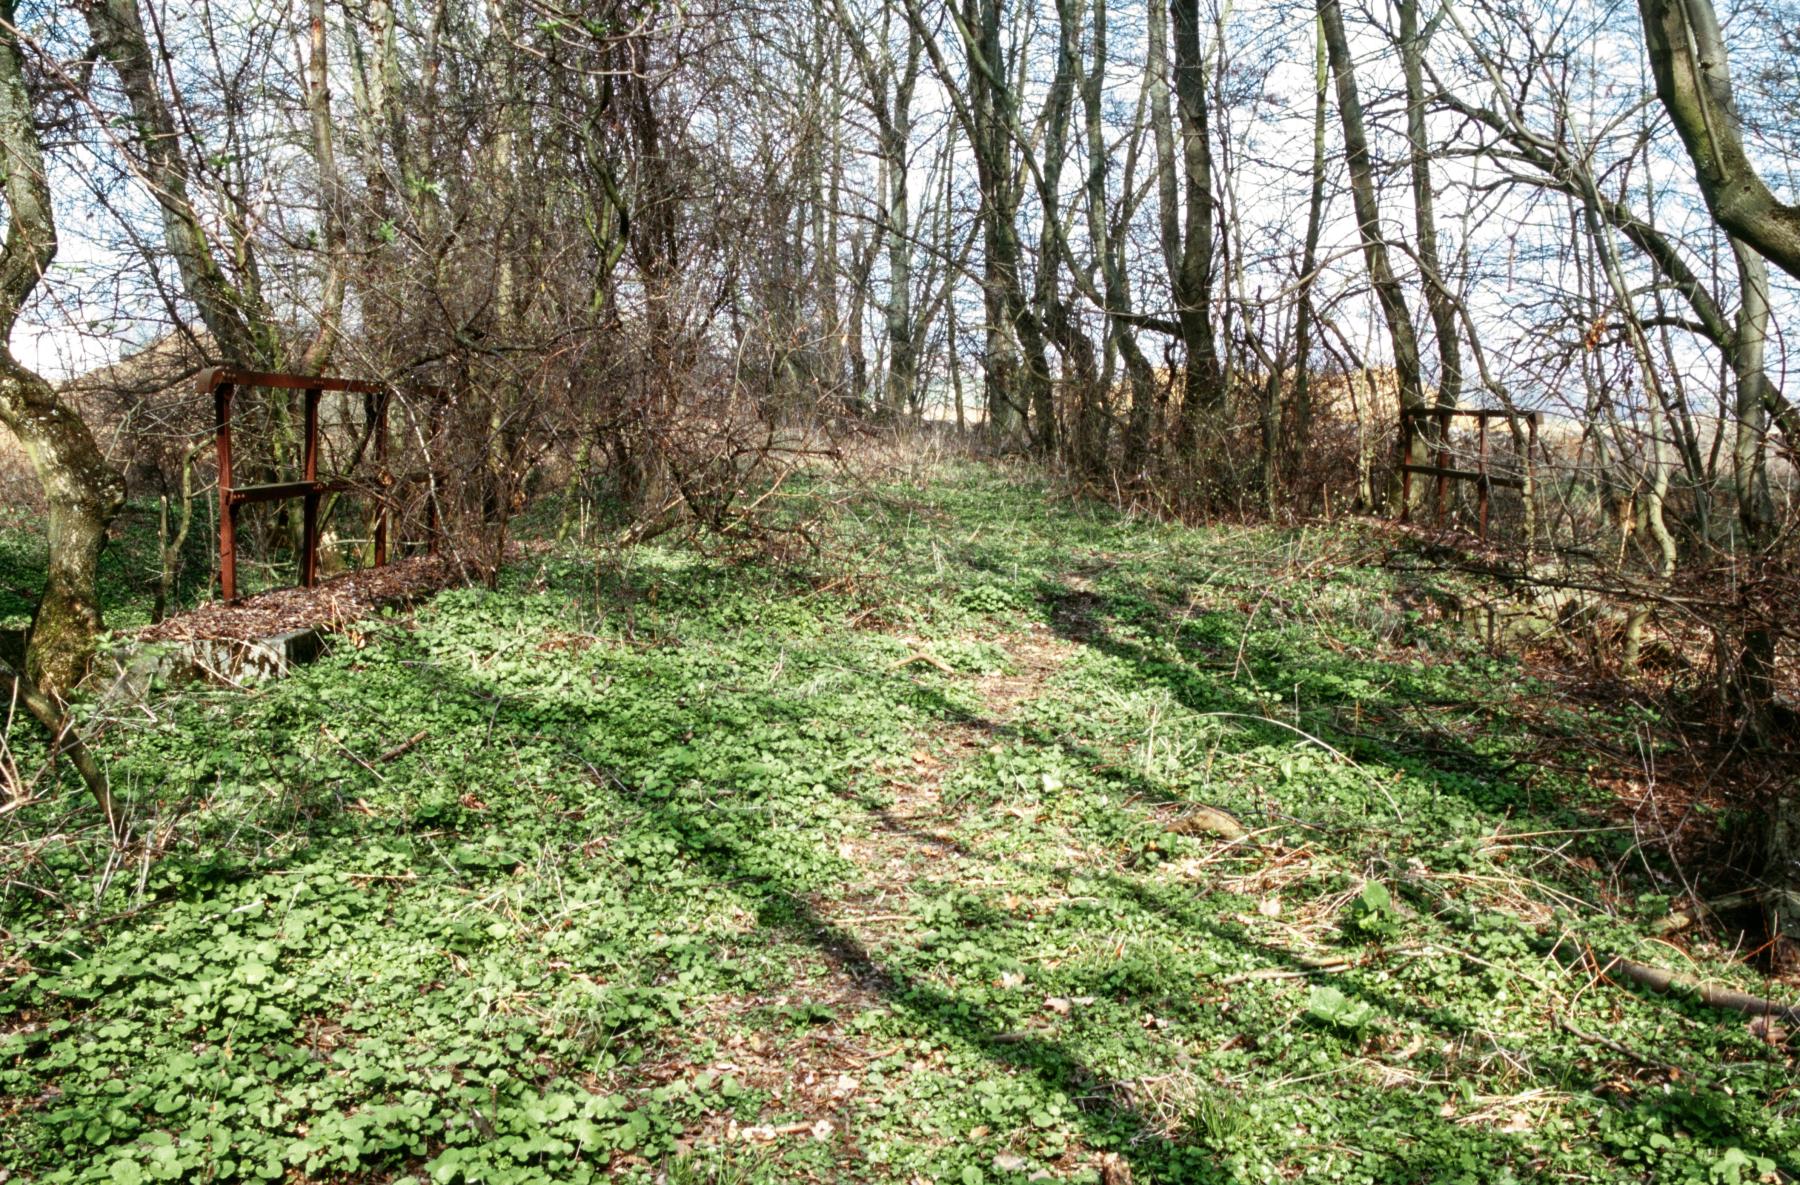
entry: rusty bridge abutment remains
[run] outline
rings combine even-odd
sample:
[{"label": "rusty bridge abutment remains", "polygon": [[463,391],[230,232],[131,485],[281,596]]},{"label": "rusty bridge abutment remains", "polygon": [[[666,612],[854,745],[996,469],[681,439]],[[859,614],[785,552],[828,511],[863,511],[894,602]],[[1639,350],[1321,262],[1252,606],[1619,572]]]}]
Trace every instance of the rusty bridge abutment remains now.
[{"label": "rusty bridge abutment remains", "polygon": [[[333,377],[243,370],[219,367],[201,374],[198,393],[214,400],[219,497],[219,577],[222,600],[237,601],[237,529],[240,508],[247,504],[298,499],[302,501],[302,536],[298,584],[312,588],[318,580],[319,510],[327,494],[353,492],[371,497],[374,503],[373,564],[380,567],[388,562],[389,535],[396,485],[421,481],[427,484],[428,552],[439,555],[442,531],[436,502],[442,485],[435,469],[394,475],[388,468],[388,419],[394,390],[389,384]],[[302,480],[237,486],[233,462],[233,416],[235,396],[246,387],[303,393]],[[375,473],[372,485],[342,476],[329,480],[320,479],[320,403],[326,391],[368,396],[366,428],[373,440]],[[419,387],[432,401],[431,440],[439,435],[448,397],[441,388]]]},{"label": "rusty bridge abutment remains", "polygon": [[[1493,409],[1463,409],[1447,407],[1403,408],[1400,413],[1398,459],[1402,480],[1400,522],[1411,521],[1413,474],[1435,477],[1434,522],[1441,528],[1447,511],[1449,483],[1453,480],[1470,481],[1477,485],[1478,513],[1478,535],[1483,541],[1487,539],[1490,493],[1494,487],[1527,490],[1533,453],[1536,449],[1540,413]],[[1527,445],[1520,475],[1489,472],[1489,423],[1493,420],[1524,421],[1527,429]],[[1453,418],[1472,418],[1478,421],[1476,468],[1471,470],[1451,466],[1450,434]],[[1436,451],[1433,465],[1415,464],[1410,460],[1414,442],[1436,423]]]}]

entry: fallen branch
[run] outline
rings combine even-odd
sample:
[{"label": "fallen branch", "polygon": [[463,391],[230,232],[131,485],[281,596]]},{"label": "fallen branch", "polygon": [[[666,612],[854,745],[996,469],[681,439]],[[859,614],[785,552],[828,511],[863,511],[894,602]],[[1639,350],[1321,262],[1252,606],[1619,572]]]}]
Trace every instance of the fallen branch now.
[{"label": "fallen branch", "polygon": [[[1586,945],[1572,946],[1546,927],[1535,927],[1535,944],[1568,969],[1586,969],[1598,979],[1616,977],[1659,995],[1688,997],[1715,1009],[1753,1016],[1766,1016],[1791,1024],[1800,1024],[1800,1003],[1783,1003],[1734,989],[1705,983],[1695,978],[1616,955],[1603,954]],[[1464,912],[1417,876],[1406,876],[1397,881],[1401,888],[1420,895],[1438,916],[1455,922]]]},{"label": "fallen branch", "polygon": [[935,656],[923,652],[912,654],[891,664],[889,670],[898,670],[914,664],[924,664],[929,665],[946,674],[954,674],[955,670],[950,664]]},{"label": "fallen branch", "polygon": [[384,753],[376,759],[375,764],[384,764],[396,759],[413,749],[429,735],[429,730],[423,728],[403,743]]},{"label": "fallen branch", "polygon": [[1565,1016],[1558,1017],[1558,1026],[1579,1040],[1609,1049],[1627,1058],[1647,1067],[1667,1072],[1678,1068],[1647,1056],[1618,1041],[1600,1034],[1590,1032],[1577,1026]]},{"label": "fallen branch", "polygon": [[353,751],[333,734],[327,726],[321,723],[319,730],[321,735],[330,742],[353,761],[375,776],[380,781],[386,781],[385,777],[369,762]]},{"label": "fallen branch", "polygon": [[1800,1023],[1800,1003],[1783,1003],[1730,988],[1705,983],[1692,977],[1618,956],[1606,956],[1584,946],[1567,965],[1586,968],[1598,977],[1616,976],[1660,995],[1687,996],[1716,1009],[1754,1016],[1767,1016],[1789,1023]]},{"label": "fallen branch", "polygon": [[1218,981],[1222,987],[1252,981],[1302,979],[1321,974],[1334,974],[1349,970],[1354,964],[1347,960],[1337,960],[1303,968],[1283,968],[1267,967],[1228,976]]},{"label": "fallen branch", "polygon": [[113,839],[117,841],[123,838],[123,827],[104,771],[74,727],[73,721],[52,698],[39,689],[29,678],[0,660],[0,688],[5,688],[9,699],[7,712],[9,719],[19,703],[50,733],[52,740],[51,752],[53,757],[59,751],[67,755],[102,811]]}]

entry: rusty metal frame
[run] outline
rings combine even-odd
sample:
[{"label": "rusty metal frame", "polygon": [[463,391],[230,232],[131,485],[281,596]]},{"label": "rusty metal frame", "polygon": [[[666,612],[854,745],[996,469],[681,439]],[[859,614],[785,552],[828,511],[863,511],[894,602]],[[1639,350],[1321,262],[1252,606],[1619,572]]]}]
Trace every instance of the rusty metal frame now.
[{"label": "rusty metal frame", "polygon": [[[237,601],[237,524],[239,508],[245,504],[296,499],[303,501],[302,534],[299,580],[301,587],[314,587],[318,574],[318,511],[326,494],[355,491],[369,493],[367,486],[344,479],[325,481],[319,480],[319,406],[323,393],[330,391],[374,396],[370,414],[376,465],[374,566],[388,563],[389,523],[396,484],[423,480],[431,485],[428,501],[428,549],[431,556],[439,554],[441,533],[435,497],[441,484],[434,471],[396,475],[388,470],[388,412],[394,390],[386,384],[359,380],[218,367],[201,374],[197,392],[214,400],[219,496],[219,575],[222,600]],[[232,446],[232,415],[235,396],[243,387],[303,392],[303,477],[301,481],[244,486],[235,485]],[[440,424],[446,394],[439,388],[419,388],[434,397],[433,436]]]},{"label": "rusty metal frame", "polygon": [[[1449,483],[1452,479],[1474,481],[1478,489],[1478,535],[1484,542],[1487,537],[1490,491],[1495,487],[1525,490],[1526,479],[1488,473],[1488,423],[1495,419],[1523,419],[1527,426],[1528,439],[1525,465],[1528,471],[1536,444],[1540,413],[1495,409],[1462,409],[1445,407],[1401,408],[1399,439],[1399,469],[1402,475],[1401,522],[1410,522],[1413,473],[1436,477],[1434,524],[1441,527],[1445,516]],[[1473,471],[1450,466],[1449,436],[1454,417],[1473,418],[1478,421],[1477,467]],[[1417,423],[1435,421],[1437,425],[1437,451],[1434,465],[1413,464],[1409,460],[1414,439],[1421,434]]]}]

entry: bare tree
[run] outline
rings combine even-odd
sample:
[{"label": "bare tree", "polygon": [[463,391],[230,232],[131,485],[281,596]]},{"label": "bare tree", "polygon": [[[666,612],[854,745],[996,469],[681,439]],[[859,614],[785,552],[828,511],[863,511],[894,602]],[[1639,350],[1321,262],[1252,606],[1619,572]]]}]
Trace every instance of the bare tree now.
[{"label": "bare tree", "polygon": [[[1405,292],[1393,268],[1382,222],[1362,105],[1339,0],[1319,0],[1318,13],[1335,84],[1354,209],[1368,273],[1387,326],[1392,348],[1402,410],[1426,407],[1417,341]],[[1422,434],[1415,445],[1414,461],[1424,461],[1427,446]]]}]

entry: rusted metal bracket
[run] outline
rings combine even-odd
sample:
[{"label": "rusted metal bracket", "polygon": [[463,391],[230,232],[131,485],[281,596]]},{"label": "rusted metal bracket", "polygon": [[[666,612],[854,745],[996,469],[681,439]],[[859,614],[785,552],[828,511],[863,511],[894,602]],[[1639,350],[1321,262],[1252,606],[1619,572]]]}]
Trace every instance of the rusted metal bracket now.
[{"label": "rusted metal bracket", "polygon": [[[318,576],[319,511],[325,494],[368,490],[368,483],[319,479],[319,406],[325,391],[371,395],[369,415],[375,453],[374,565],[387,564],[389,525],[394,500],[392,491],[401,483],[428,482],[428,552],[439,553],[441,531],[435,502],[440,483],[434,470],[396,474],[388,471],[388,413],[393,391],[388,385],[361,380],[216,367],[201,374],[198,393],[214,400],[219,494],[219,563],[221,596],[226,602],[237,600],[237,532],[239,508],[247,504],[299,499],[303,502],[299,584],[314,587]],[[303,480],[238,486],[233,479],[232,417],[235,397],[244,387],[303,392]],[[446,393],[440,388],[423,387],[418,390],[433,397],[433,437],[441,427]]]}]

